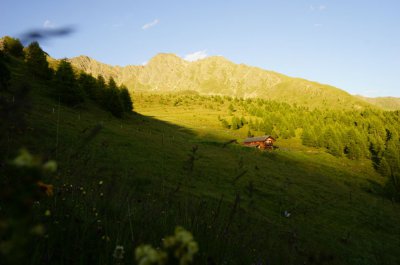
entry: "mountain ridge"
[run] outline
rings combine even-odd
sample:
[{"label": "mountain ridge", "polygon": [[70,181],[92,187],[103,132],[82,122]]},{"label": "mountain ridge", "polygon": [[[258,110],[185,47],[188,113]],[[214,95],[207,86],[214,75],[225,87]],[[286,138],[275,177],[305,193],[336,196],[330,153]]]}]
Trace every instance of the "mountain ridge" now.
[{"label": "mountain ridge", "polygon": [[345,91],[335,87],[300,78],[290,77],[282,74],[257,67],[234,63],[221,56],[213,56],[191,62],[187,61],[172,53],[159,53],[153,57],[144,65],[112,66],[83,55],[68,59],[75,68],[95,76],[101,75],[108,80],[111,76],[117,83],[126,85],[131,91],[148,92],[170,92],[193,91],[203,95],[213,95],[230,96],[244,98],[259,98],[283,101],[292,104],[296,104],[313,108],[320,107],[326,108],[347,109],[382,108],[381,106],[352,95]]},{"label": "mountain ridge", "polygon": [[355,96],[369,103],[377,106],[385,110],[391,111],[400,110],[400,98],[394,97],[377,97],[371,98],[373,97],[367,97],[359,95],[357,95]]}]

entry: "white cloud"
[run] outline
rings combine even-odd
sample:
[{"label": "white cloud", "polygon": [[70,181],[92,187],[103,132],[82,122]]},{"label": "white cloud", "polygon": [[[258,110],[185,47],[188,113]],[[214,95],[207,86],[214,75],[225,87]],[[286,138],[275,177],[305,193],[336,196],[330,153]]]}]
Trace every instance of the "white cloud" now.
[{"label": "white cloud", "polygon": [[314,5],[310,5],[309,7],[310,11],[323,11],[327,9],[327,6],[323,5],[319,5],[315,6]]},{"label": "white cloud", "polygon": [[323,24],[317,23],[316,24],[315,22],[314,27],[319,28],[323,26]]},{"label": "white cloud", "polygon": [[191,62],[206,58],[208,56],[206,52],[206,50],[200,50],[202,51],[198,51],[185,55],[183,59],[187,61],[189,61]]},{"label": "white cloud", "polygon": [[43,24],[43,27],[47,29],[54,29],[56,27],[54,23],[49,20],[45,20]]},{"label": "white cloud", "polygon": [[147,23],[144,25],[142,27],[143,30],[146,30],[157,25],[159,23],[159,19],[155,19],[154,21]]}]

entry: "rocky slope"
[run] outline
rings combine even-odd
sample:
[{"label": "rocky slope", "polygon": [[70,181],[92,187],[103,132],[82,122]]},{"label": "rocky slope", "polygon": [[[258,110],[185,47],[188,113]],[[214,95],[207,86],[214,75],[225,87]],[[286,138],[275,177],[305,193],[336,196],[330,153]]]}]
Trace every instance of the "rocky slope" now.
[{"label": "rocky slope", "polygon": [[124,83],[130,90],[152,92],[178,92],[191,90],[201,94],[210,95],[222,95],[247,98],[258,98],[278,100],[310,107],[320,107],[354,109],[360,109],[373,106],[367,102],[335,87],[297,78],[292,78],[275,72],[240,64],[235,64],[224,58],[219,56],[210,57],[193,62],[188,62],[173,54],[159,54],[154,57],[144,66],[127,66],[123,67],[104,64],[85,56],[76,57],[69,60],[73,66],[95,76],[102,75],[107,79],[113,77],[117,83]]}]

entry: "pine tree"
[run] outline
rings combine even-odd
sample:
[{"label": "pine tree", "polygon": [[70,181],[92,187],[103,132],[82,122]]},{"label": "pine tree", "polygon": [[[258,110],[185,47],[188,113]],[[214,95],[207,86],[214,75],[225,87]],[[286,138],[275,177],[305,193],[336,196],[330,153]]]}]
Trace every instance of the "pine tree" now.
[{"label": "pine tree", "polygon": [[120,88],[120,96],[124,111],[125,112],[132,112],[133,110],[133,103],[128,90],[123,84]]},{"label": "pine tree", "polygon": [[232,130],[236,130],[240,128],[238,121],[239,120],[235,117],[237,116],[233,116],[231,122],[231,128]]},{"label": "pine tree", "polygon": [[221,119],[221,123],[223,127],[223,128],[230,129],[231,127],[228,122],[224,119]]},{"label": "pine tree", "polygon": [[121,118],[124,111],[123,105],[121,101],[120,94],[118,89],[116,83],[112,77],[109,80],[107,87],[105,90],[105,96],[104,100],[105,108],[109,111],[116,117]]},{"label": "pine tree", "polygon": [[90,99],[95,100],[96,100],[97,88],[97,80],[92,76],[83,72],[81,73],[80,74],[78,80],[77,80],[79,85],[84,92],[88,95]]},{"label": "pine tree", "polygon": [[0,50],[2,50],[5,54],[13,56],[19,58],[23,58],[24,56],[23,48],[24,48],[19,39],[13,38],[9,36],[4,36],[0,41]]},{"label": "pine tree", "polygon": [[79,85],[75,77],[71,64],[65,60],[62,59],[54,76],[55,86],[56,91],[55,92],[55,96],[60,99],[60,101],[66,104],[71,105],[75,105],[82,102],[84,99],[84,94]]},{"label": "pine tree", "polygon": [[385,158],[382,158],[378,167],[378,171],[382,176],[389,177],[391,174],[390,166],[389,165]]},{"label": "pine tree", "polygon": [[105,108],[107,99],[106,96],[106,90],[107,86],[104,78],[102,75],[98,75],[96,83],[95,98],[99,105]]},{"label": "pine tree", "polygon": [[260,131],[262,131],[266,134],[271,134],[273,130],[273,124],[270,117],[268,117],[264,119],[262,123],[260,123]]},{"label": "pine tree", "polygon": [[400,174],[400,158],[399,154],[400,148],[399,143],[397,139],[392,139],[387,142],[387,147],[384,153],[384,157],[388,164],[391,170],[392,174]]},{"label": "pine tree", "polygon": [[4,91],[8,89],[9,83],[11,77],[10,72],[6,64],[6,57],[4,53],[0,50],[0,92]]},{"label": "pine tree", "polygon": [[371,155],[371,159],[375,168],[377,169],[379,166],[380,162],[383,157],[384,150],[385,148],[385,144],[383,140],[372,136],[369,141],[370,141],[370,145],[369,150]]},{"label": "pine tree", "polygon": [[45,79],[51,79],[52,75],[52,71],[49,67],[49,65],[47,61],[46,54],[41,48],[38,43],[39,42],[32,42],[26,49],[25,60],[26,58],[26,63],[31,72],[33,72],[35,75]]}]

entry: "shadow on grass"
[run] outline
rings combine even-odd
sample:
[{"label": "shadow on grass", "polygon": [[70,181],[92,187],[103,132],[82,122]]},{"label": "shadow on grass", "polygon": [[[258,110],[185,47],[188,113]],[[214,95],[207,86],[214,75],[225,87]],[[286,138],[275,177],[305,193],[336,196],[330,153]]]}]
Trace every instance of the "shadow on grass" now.
[{"label": "shadow on grass", "polygon": [[[133,249],[143,243],[160,244],[161,237],[170,233],[176,225],[182,225],[193,233],[200,246],[200,252],[195,264],[296,264],[300,263],[319,264],[351,264],[364,255],[369,258],[369,264],[377,264],[367,243],[342,243],[336,233],[345,234],[344,226],[349,225],[354,229],[361,223],[362,213],[348,214],[357,222],[351,223],[345,220],[349,209],[360,207],[361,211],[367,211],[364,201],[356,202],[346,193],[351,189],[343,185],[344,177],[352,177],[344,171],[329,165],[329,161],[314,163],[313,157],[299,157],[289,152],[262,152],[235,144],[221,141],[217,136],[209,135],[202,139],[192,130],[135,113],[119,121],[89,102],[81,109],[62,107],[58,111],[56,103],[39,95],[27,120],[31,129],[20,135],[14,135],[6,148],[18,148],[22,145],[49,158],[57,158],[60,167],[57,178],[49,180],[57,187],[54,197],[39,204],[35,209],[35,218],[47,227],[46,234],[29,249],[32,264],[113,264],[112,254],[116,245],[125,245],[127,263],[133,262]],[[395,264],[396,258],[390,252],[398,248],[387,249],[374,245],[373,250],[378,249],[390,264]],[[383,188],[371,181],[372,188],[378,194]],[[364,192],[355,191],[356,196],[365,198]],[[364,230],[357,230],[360,239],[364,238]],[[50,210],[52,216],[42,216],[46,210]]]}]

